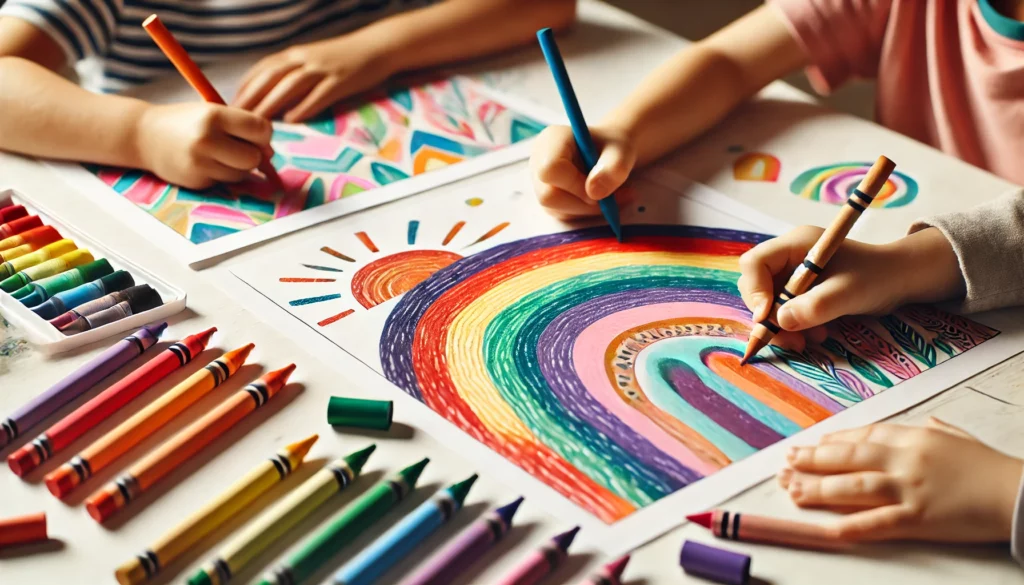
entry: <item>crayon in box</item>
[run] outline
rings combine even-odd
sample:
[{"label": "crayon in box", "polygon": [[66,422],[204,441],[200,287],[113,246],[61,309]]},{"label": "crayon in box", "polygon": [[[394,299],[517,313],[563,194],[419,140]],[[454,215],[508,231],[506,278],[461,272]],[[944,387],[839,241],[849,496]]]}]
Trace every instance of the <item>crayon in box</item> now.
[{"label": "crayon in box", "polygon": [[0,208],[12,205],[24,205],[30,215],[39,215],[44,225],[50,225],[59,231],[62,237],[72,239],[80,249],[88,249],[96,259],[106,258],[114,270],[124,270],[130,273],[137,285],[147,284],[157,291],[163,301],[161,305],[117,321],[105,324],[77,334],[65,335],[8,293],[0,291],[0,313],[45,354],[50,355],[60,353],[126,332],[135,330],[145,324],[160,321],[183,310],[186,306],[186,293],[141,266],[126,259],[72,223],[61,218],[37,203],[29,195],[13,189],[0,188]]}]

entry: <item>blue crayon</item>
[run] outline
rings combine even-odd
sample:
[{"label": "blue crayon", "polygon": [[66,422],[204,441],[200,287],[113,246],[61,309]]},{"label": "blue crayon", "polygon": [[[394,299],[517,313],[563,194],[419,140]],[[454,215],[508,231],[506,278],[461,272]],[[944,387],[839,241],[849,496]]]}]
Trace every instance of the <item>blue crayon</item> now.
[{"label": "blue crayon", "polygon": [[439,492],[412,511],[355,557],[343,566],[334,577],[334,585],[372,585],[389,569],[400,561],[411,552],[423,541],[447,522],[460,509],[467,494],[477,478],[475,474],[470,477]]},{"label": "blue crayon", "polygon": [[[551,29],[545,28],[537,31],[537,37],[544,56],[554,79],[573,132],[576,144],[587,172],[591,171],[599,159],[599,153],[585,121],[563,60]],[[622,242],[622,231],[618,207],[613,193],[599,201],[599,207],[617,240]]]},{"label": "blue crayon", "polygon": [[66,291],[58,293],[31,309],[34,312],[42,318],[49,320],[87,302],[117,291],[123,290],[134,285],[134,280],[130,273],[123,270],[118,270],[108,275]]}]

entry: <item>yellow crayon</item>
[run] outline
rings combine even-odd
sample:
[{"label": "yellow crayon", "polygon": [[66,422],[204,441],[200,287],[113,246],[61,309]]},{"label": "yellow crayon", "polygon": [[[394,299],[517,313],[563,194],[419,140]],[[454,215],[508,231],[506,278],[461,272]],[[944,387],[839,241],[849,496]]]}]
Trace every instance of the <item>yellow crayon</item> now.
[{"label": "yellow crayon", "polygon": [[12,275],[47,261],[61,256],[77,249],[76,243],[69,239],[61,239],[29,253],[17,255],[17,251],[24,247],[14,248],[4,253],[4,261],[0,266],[0,280],[6,279]]},{"label": "yellow crayon", "polygon": [[318,436],[313,435],[301,441],[288,445],[250,471],[218,496],[161,537],[157,542],[133,559],[120,566],[114,573],[119,585],[139,585],[155,577],[163,569],[223,523],[247,507],[260,496],[286,477],[301,464]]},{"label": "yellow crayon", "polygon": [[88,250],[76,249],[54,258],[24,269],[0,281],[0,290],[10,293],[34,281],[59,274],[76,267],[93,261],[94,257]]},{"label": "yellow crayon", "polygon": [[191,585],[224,585],[268,547],[335,494],[347,487],[360,473],[364,464],[375,449],[374,444],[366,448],[329,463],[226,544],[213,560],[205,564],[187,583]]}]

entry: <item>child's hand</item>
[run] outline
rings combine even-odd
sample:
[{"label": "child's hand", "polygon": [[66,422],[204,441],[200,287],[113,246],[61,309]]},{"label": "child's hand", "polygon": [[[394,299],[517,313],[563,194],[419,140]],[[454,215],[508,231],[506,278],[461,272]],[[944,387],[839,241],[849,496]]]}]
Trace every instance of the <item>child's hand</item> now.
[{"label": "child's hand", "polygon": [[393,73],[385,51],[353,41],[347,35],[305,45],[298,45],[263,58],[247,72],[232,105],[249,110],[271,119],[284,110],[283,121],[297,123],[314,116],[341,99],[372,88],[387,79]]},{"label": "child's hand", "polygon": [[534,189],[538,199],[548,212],[559,219],[568,220],[599,215],[598,201],[617,191],[617,202],[621,205],[629,202],[635,198],[635,193],[629,189],[620,189],[632,170],[636,160],[635,150],[624,134],[609,129],[591,128],[591,133],[601,152],[598,162],[588,176],[582,171],[584,167],[571,130],[568,126],[549,126],[536,138],[530,160],[531,173],[533,177]]},{"label": "child's hand", "polygon": [[1024,462],[989,447],[962,431],[933,418],[927,428],[880,424],[827,435],[817,447],[793,447],[788,457],[790,467],[779,473],[778,480],[797,505],[855,512],[842,519],[836,527],[840,538],[852,541],[907,539],[954,542],[997,542],[1010,540],[1015,503],[1021,483]]},{"label": "child's hand", "polygon": [[240,109],[205,103],[186,103],[149,107],[142,116],[137,127],[137,147],[141,166],[153,172],[166,181],[192,189],[202,189],[219,182],[237,182],[243,180],[260,164],[265,150],[270,147],[272,132],[271,124],[267,119]]},{"label": "child's hand", "polygon": [[[841,316],[855,314],[885,314],[904,304],[942,301],[963,295],[964,285],[957,257],[948,241],[938,229],[928,228],[886,245],[872,245],[846,239],[810,290],[783,305],[777,313],[778,324],[784,330],[773,339],[773,343],[802,350],[805,334],[814,341],[822,341],[826,335],[823,325]],[[744,301],[753,314],[753,320],[758,323],[767,317],[776,291],[780,290],[824,230],[811,226],[803,226],[754,247],[740,258],[741,276],[737,284]]]}]

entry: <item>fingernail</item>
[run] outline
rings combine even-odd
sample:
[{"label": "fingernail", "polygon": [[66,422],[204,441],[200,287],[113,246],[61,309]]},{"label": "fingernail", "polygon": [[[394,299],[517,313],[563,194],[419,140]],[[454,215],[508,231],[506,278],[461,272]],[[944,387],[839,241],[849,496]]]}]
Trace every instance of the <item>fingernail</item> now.
[{"label": "fingernail", "polygon": [[794,481],[789,485],[788,492],[791,497],[795,499],[800,497],[802,494],[802,485],[800,481]]},{"label": "fingernail", "polygon": [[799,451],[799,447],[790,447],[787,453],[786,458],[790,463],[794,463],[798,455]]},{"label": "fingernail", "polygon": [[795,331],[799,329],[799,322],[794,317],[790,308],[784,305],[776,312],[776,321],[781,328],[790,331]]},{"label": "fingernail", "polygon": [[794,471],[790,468],[783,468],[777,475],[778,481],[782,487],[786,488],[793,476]]}]

